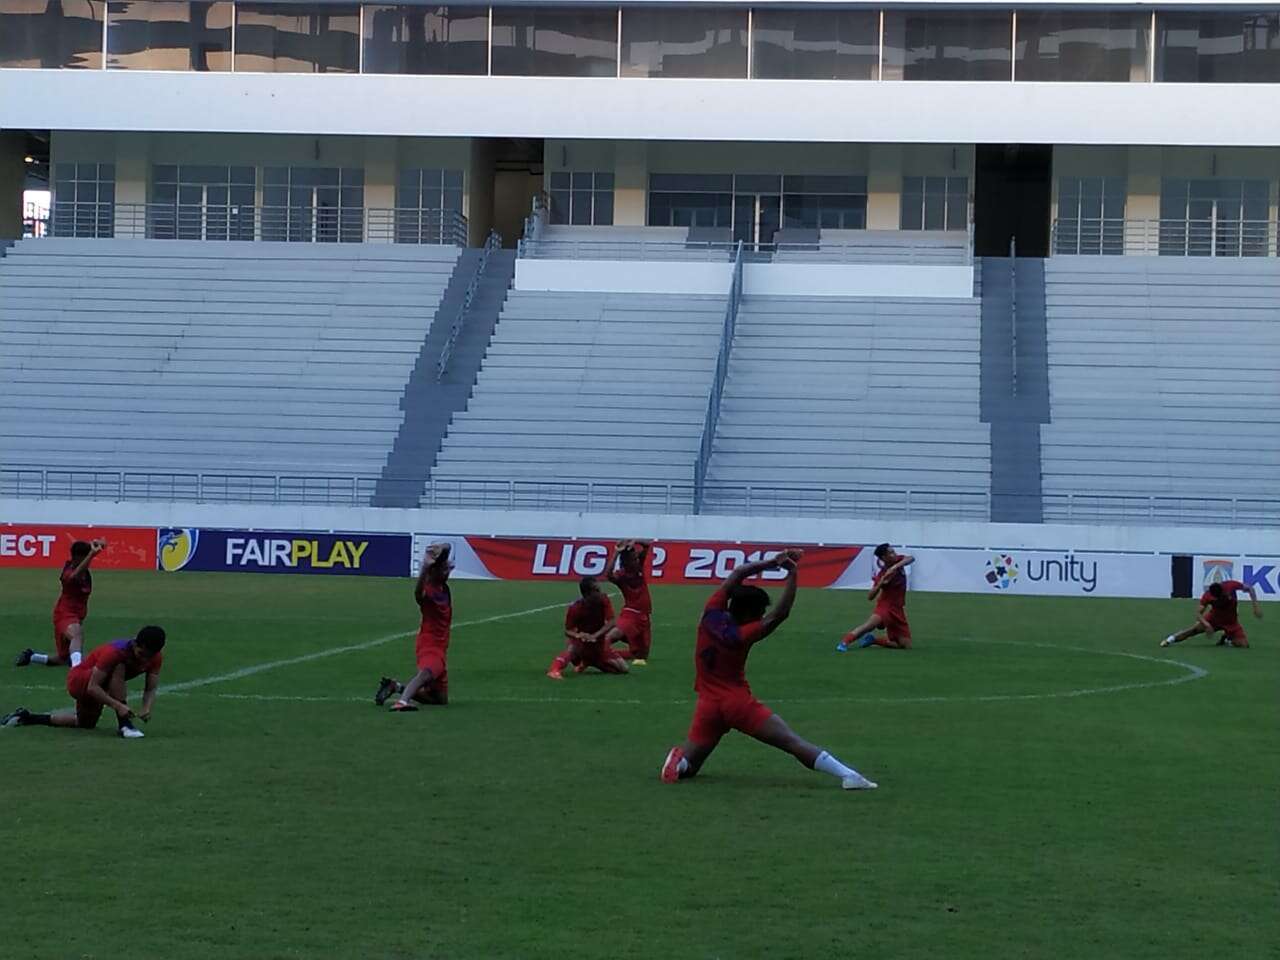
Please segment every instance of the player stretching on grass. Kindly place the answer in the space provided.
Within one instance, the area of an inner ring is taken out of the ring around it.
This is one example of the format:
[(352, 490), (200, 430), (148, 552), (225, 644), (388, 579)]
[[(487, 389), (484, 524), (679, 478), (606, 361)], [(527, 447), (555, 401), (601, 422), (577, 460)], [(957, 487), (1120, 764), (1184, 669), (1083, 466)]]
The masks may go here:
[[(132, 724), (135, 716), (145, 722), (151, 717), (158, 686), (158, 677), (163, 660), (162, 651), (166, 640), (165, 631), (157, 626), (146, 626), (132, 639), (118, 640), (96, 648), (78, 665), (68, 672), (66, 688), (75, 702), (74, 710), (37, 714), (21, 707), (1, 719), (0, 726), (30, 726), (39, 725), (88, 729), (95, 728), (105, 707), (112, 709), (117, 715), (118, 735), (128, 739), (141, 738), (145, 735)], [(144, 673), (146, 677), (141, 712), (136, 715), (127, 702), (127, 681)]]
[[(873, 579), (872, 589), (868, 592), (868, 600), (876, 603), (873, 613), (865, 622), (845, 635), (836, 648), (837, 652), (847, 652), (855, 642), (860, 649), (874, 645), (890, 649), (909, 649), (911, 645), (911, 634), (905, 611), (905, 597), (907, 586), (905, 568), (914, 562), (914, 556), (897, 554), (889, 544), (883, 543), (875, 547), (874, 554), (880, 566)], [(885, 636), (877, 637), (873, 631), (879, 628), (885, 629)]]
[(610, 650), (615, 642), (627, 642), (628, 649), (622, 656), (638, 666), (646, 666), (651, 646), (651, 598), (646, 580), (645, 567), (651, 542), (644, 540), (624, 540), (618, 542), (610, 556), (606, 568), (608, 579), (621, 590), (623, 601), (621, 614), (606, 636), (606, 644)]
[(60, 666), (69, 665), (74, 668), (80, 664), (84, 639), (83, 622), (87, 618), (88, 602), (92, 589), (92, 579), (89, 567), (92, 561), (106, 546), (106, 540), (96, 539), (90, 542), (76, 541), (71, 544), (70, 558), (64, 565), (60, 576), (61, 592), (53, 611), (53, 621), (55, 653), (51, 654), (25, 649), (15, 658), (15, 666), (22, 667), (32, 663)]
[(604, 673), (629, 673), (625, 659), (604, 640), (614, 625), (615, 614), (610, 599), (600, 588), (595, 578), (588, 576), (579, 581), (581, 597), (567, 607), (564, 628), (567, 648), (555, 658), (547, 672), (547, 676), (555, 680), (563, 680), (563, 671), (570, 663), (574, 664), (577, 672), (583, 672), (589, 667), (594, 667)]
[(375, 696), (375, 704), (381, 706), (393, 693), (399, 696), (390, 709), (397, 712), (417, 711), (417, 704), (448, 705), (448, 679), (446, 659), (452, 615), (451, 594), (447, 581), (453, 566), (450, 560), (450, 546), (446, 543), (433, 543), (427, 548), (414, 592), (415, 599), (421, 611), (421, 624), (417, 635), (415, 648), (417, 673), (406, 685), (393, 678), (383, 677)]
[(1250, 595), (1255, 618), (1262, 619), (1262, 612), (1255, 589), (1235, 580), (1228, 580), (1220, 583), (1211, 583), (1201, 598), (1196, 622), (1191, 626), (1161, 641), (1160, 647), (1167, 647), (1201, 633), (1210, 634), (1221, 631), (1223, 635), (1218, 641), (1218, 645), (1248, 648), (1249, 644), (1243, 626), (1239, 623), (1237, 607), (1237, 592), (1244, 591)]
[[(727, 731), (735, 729), (792, 755), (805, 766), (838, 778), (844, 789), (875, 789), (875, 784), (828, 753), (797, 735), (783, 720), (754, 697), (745, 677), (745, 664), (753, 645), (771, 634), (787, 619), (796, 597), (797, 564), (803, 552), (790, 549), (777, 557), (739, 566), (708, 601), (698, 628), (695, 661), (697, 702), (686, 742), (670, 750), (661, 770), (661, 781), (671, 783), (695, 776)], [(743, 584), (747, 578), (766, 570), (782, 568), (788, 575), (779, 604), (769, 613), (769, 595), (761, 588)]]

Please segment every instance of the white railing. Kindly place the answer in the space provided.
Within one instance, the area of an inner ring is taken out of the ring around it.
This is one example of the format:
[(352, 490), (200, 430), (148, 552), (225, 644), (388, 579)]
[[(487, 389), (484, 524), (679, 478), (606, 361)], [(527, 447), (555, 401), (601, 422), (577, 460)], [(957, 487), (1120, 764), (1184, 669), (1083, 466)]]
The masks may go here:
[(259, 206), (234, 204), (90, 203), (55, 201), (48, 222), (47, 237), (86, 238), (270, 241), (293, 242), (360, 242), (455, 245), (467, 246), (467, 220), (459, 211), (440, 209), (291, 206)]
[(464, 293), (447, 338), (441, 350), (436, 370), (436, 381), (442, 380), (447, 370), (454, 348), (462, 330), (476, 293), (480, 287), (492, 251), (501, 247), (501, 236), (495, 231), (491, 230), (483, 247), (476, 270)]
[(707, 472), (709, 467), (733, 342), (743, 285), (743, 245), (739, 243), (735, 254), (716, 367), (711, 385), (697, 460), (694, 465), (694, 513), (702, 512)]
[(1275, 220), (1183, 219), (1061, 218), (1053, 222), (1050, 249), (1054, 255), (1130, 255), (1208, 257), (1275, 257), (1280, 251), (1280, 227)]
[[(294, 504), (368, 506), (380, 479), (376, 476), (128, 471), (29, 467), (0, 467), (0, 499), (75, 499), (138, 502)], [(847, 517), (988, 520), (992, 500), (989, 492), (923, 488), (829, 487), (763, 483), (747, 485), (707, 481), (702, 490), (702, 513), (714, 515), (835, 518)], [(399, 480), (427, 508), (674, 514), (694, 513), (694, 483), (469, 479), (423, 479), (410, 477)], [(1046, 494), (1040, 499), (1045, 522), (1187, 525), (1280, 528), (1280, 498), (1144, 496), (1134, 495)]]
[(971, 244), (946, 245), (913, 243), (911, 233), (903, 232), (901, 242), (818, 241), (747, 244), (740, 242), (629, 238), (625, 239), (564, 238), (542, 235), (540, 239), (524, 239), (520, 244), (519, 257), (529, 259), (614, 260), (723, 262), (734, 258), (740, 245), (747, 262), (784, 262), (858, 264), (963, 265), (972, 263)]

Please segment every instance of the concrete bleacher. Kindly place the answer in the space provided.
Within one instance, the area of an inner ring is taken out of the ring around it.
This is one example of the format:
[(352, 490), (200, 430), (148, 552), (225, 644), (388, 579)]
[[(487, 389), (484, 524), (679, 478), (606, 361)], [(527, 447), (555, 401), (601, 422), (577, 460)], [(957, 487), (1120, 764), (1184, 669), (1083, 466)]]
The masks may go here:
[(430, 478), (438, 489), (449, 481), (493, 478), (518, 481), (561, 482), (600, 481), (619, 484), (691, 485), (722, 328), (727, 298), (712, 296), (511, 291), (465, 411), (455, 415)]
[[(1045, 272), (1051, 422), (1041, 428), (1045, 520), (1127, 516), (1142, 504), (1123, 500), (1155, 498), (1148, 512), (1151, 519), (1231, 521), (1230, 498), (1274, 500), (1275, 481), (1280, 475), (1280, 353), (1280, 264), (1270, 258), (1063, 257), (1048, 260)], [(1246, 506), (1238, 519), (1253, 521)]]
[(545, 225), (540, 228), (535, 239), (525, 240), (520, 256), (534, 259), (619, 260), (673, 261), (690, 260), (699, 261), (732, 259), (732, 245), (728, 231), (701, 231), (695, 228), (683, 227)]
[(944, 265), (960, 265), (970, 262), (968, 234), (964, 231), (921, 231), (825, 229), (818, 230), (781, 230), (776, 237), (777, 249), (772, 258), (774, 262), (917, 264)]
[(0, 263), (0, 364), (7, 387), (0, 397), (0, 441), (4, 466), (187, 473), (377, 476), (386, 460), (402, 418), (399, 399), (459, 254), (453, 246), (43, 239), (17, 243)]
[[(990, 429), (979, 420), (979, 304), (971, 299), (748, 297), (742, 301), (708, 476), (707, 508), (729, 512), (746, 496), (742, 488), (754, 487), (752, 496), (762, 500), (774, 488), (791, 488), (788, 499), (804, 500), (803, 488), (860, 488), (862, 496), (838, 495), (853, 510), (857, 503), (890, 512), (941, 512), (984, 519), (990, 480)], [(916, 497), (914, 504), (905, 502), (907, 489)], [(825, 494), (816, 505), (825, 510)]]

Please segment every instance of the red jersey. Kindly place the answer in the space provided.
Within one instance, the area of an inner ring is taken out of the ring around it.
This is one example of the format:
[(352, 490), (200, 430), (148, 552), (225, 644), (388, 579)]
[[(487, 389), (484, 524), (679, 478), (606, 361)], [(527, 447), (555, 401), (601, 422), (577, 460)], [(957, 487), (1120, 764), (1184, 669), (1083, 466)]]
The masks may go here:
[(452, 613), (450, 588), (447, 583), (436, 586), (427, 582), (418, 601), (421, 612), (421, 623), (418, 635), (419, 639), (427, 641), (429, 645), (440, 650), (446, 650), (449, 644)]
[(647, 550), (640, 554), (640, 567), (635, 573), (629, 572), (619, 567), (609, 572), (608, 579), (619, 588), (622, 594), (624, 608), (646, 615), (651, 613), (652, 607), (649, 589), (645, 578), (644, 569), (648, 554)]
[(1222, 598), (1216, 598), (1207, 590), (1200, 599), (1201, 605), (1210, 605), (1213, 618), (1220, 623), (1230, 624), (1238, 621), (1236, 592), (1246, 589), (1241, 581), (1229, 580), (1220, 583), (1223, 593)]
[(695, 690), (700, 694), (714, 694), (749, 689), (745, 676), (745, 665), (752, 645), (763, 637), (763, 620), (743, 626), (737, 624), (728, 611), (729, 590), (723, 586), (707, 602), (698, 628), (695, 658)]
[(72, 572), (78, 564), (69, 560), (64, 566), (60, 576), (61, 592), (54, 609), (55, 619), (72, 618), (83, 621), (87, 616), (88, 601), (92, 591), (92, 577), (88, 569), (73, 577)]
[(119, 664), (124, 664), (126, 680), (145, 674), (159, 672), (163, 661), (163, 654), (159, 653), (148, 659), (139, 659), (133, 656), (130, 650), (132, 640), (122, 639), (95, 648), (82, 660), (81, 664), (70, 672), (83, 671), (86, 679), (96, 666), (109, 676)]
[(615, 618), (615, 613), (609, 597), (603, 595), (601, 603), (588, 603), (585, 598), (577, 600), (567, 608), (565, 619), (565, 631), (573, 630), (590, 634), (597, 632), (607, 623)]
[[(907, 578), (904, 569), (899, 569), (889, 580), (885, 582), (877, 598), (876, 605), (877, 610), (882, 609), (896, 613), (902, 613), (905, 609), (905, 598), (907, 587)], [(875, 575), (873, 579), (873, 587), (880, 584), (887, 568), (881, 568)]]

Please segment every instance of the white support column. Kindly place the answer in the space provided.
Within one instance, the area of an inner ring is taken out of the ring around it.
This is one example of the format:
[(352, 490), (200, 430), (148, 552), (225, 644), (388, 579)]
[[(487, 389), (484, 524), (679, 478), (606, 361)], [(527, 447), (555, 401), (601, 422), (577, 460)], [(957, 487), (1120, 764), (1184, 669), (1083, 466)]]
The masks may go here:
[(647, 220), (648, 150), (648, 144), (643, 141), (618, 141), (615, 146), (615, 161), (614, 224), (621, 226), (644, 226)]
[(900, 228), (903, 149), (901, 144), (872, 144), (869, 149), (868, 164), (868, 184), (867, 229), (878, 230), (896, 230)]

